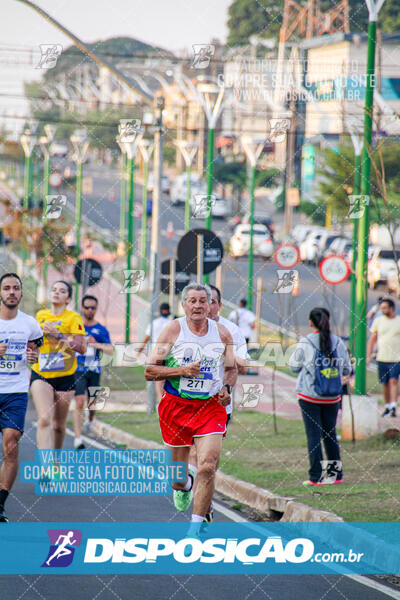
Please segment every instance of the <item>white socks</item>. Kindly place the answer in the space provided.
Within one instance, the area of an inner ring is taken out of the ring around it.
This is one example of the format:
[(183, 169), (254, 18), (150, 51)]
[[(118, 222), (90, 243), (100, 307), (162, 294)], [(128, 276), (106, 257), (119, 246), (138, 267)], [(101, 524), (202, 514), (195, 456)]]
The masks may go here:
[(74, 438), (74, 447), (75, 449), (79, 447), (83, 442), (82, 437), (77, 437), (79, 438)]
[(204, 517), (199, 515), (193, 514), (192, 513), (191, 522), (196, 523), (200, 523), (204, 521)]

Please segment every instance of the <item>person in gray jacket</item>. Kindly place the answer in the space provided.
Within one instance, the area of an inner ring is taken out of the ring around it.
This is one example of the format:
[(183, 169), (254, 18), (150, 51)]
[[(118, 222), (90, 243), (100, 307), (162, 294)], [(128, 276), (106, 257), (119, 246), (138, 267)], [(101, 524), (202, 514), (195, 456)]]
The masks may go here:
[[(342, 340), (330, 332), (329, 312), (324, 308), (317, 307), (312, 309), (309, 315), (309, 324), (313, 332), (300, 340), (297, 345), (289, 360), (289, 367), (292, 372), (299, 374), (297, 381), (296, 389), (306, 431), (310, 467), (309, 472), (309, 480), (303, 482), (303, 486), (309, 487), (318, 485), (335, 484), (342, 483), (342, 465), (340, 457), (340, 450), (336, 434), (336, 426), (338, 411), (340, 406), (342, 385), (351, 372), (351, 365), (348, 353)], [(327, 461), (323, 461), (321, 438), (324, 443)]]

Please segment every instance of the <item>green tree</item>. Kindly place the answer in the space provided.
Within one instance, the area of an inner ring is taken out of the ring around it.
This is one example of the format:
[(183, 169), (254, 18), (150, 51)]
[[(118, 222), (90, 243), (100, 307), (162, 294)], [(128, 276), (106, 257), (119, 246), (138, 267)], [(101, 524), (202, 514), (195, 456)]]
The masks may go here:
[[(301, 207), (303, 211), (311, 217), (313, 221), (320, 224), (324, 222), (327, 202), (331, 202), (332, 212), (342, 221), (349, 211), (349, 195), (353, 192), (354, 176), (354, 153), (352, 145), (347, 143), (339, 146), (338, 151), (327, 149), (321, 153), (321, 169), (317, 170), (320, 177), (315, 203), (302, 203)], [(400, 177), (398, 166), (400, 159), (400, 144), (393, 142), (387, 142), (382, 148), (381, 155), (384, 168), (387, 191), (388, 211), (390, 220), (393, 224), (400, 223)], [(387, 213), (382, 195), (382, 174), (381, 161), (378, 151), (374, 148), (372, 154), (372, 161), (375, 166), (371, 171), (370, 221), (382, 224), (387, 224)]]
[(256, 35), (263, 38), (269, 38), (278, 37), (282, 21), (283, 9), (284, 2), (281, 0), (277, 3), (272, 0), (264, 0), (261, 2), (258, 0), (234, 0), (228, 10), (229, 18), (227, 23), (229, 32), (227, 42), (228, 46), (241, 46), (249, 44), (249, 36)]
[[(284, 8), (284, 0), (281, 0), (277, 3), (272, 0), (233, 0), (228, 10), (228, 37), (227, 42), (228, 46), (243, 46), (249, 44), (249, 38), (253, 35), (257, 35), (262, 38), (274, 38), (278, 41)], [(400, 12), (398, 8), (398, 0), (386, 0), (379, 14), (378, 27), (386, 33), (393, 33), (400, 30)], [(365, 3), (358, 0), (349, 0), (349, 9), (350, 31), (355, 32), (366, 32), (368, 27), (368, 11)], [(320, 8), (323, 13), (334, 5), (333, 0), (321, 0)], [(305, 1), (299, 3), (305, 4)]]

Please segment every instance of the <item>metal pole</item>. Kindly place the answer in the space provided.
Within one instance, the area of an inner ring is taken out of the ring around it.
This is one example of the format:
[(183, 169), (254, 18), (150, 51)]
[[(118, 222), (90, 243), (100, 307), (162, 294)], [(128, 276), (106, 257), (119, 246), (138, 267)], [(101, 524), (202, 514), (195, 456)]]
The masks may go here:
[(221, 291), (221, 295), (222, 293), (222, 265), (220, 264), (216, 269), (216, 280), (215, 278), (216, 283), (215, 284), (217, 288)]
[(27, 230), (28, 226), (29, 197), (30, 191), (30, 180), (31, 160), (31, 156), (25, 155), (25, 172), (24, 183), (25, 191), (23, 207), (24, 208), (23, 223), (23, 262), (25, 263), (27, 259), (27, 242), (28, 234)]
[(197, 235), (197, 281), (198, 283), (202, 283), (203, 279), (203, 274), (204, 246), (204, 237), (202, 234), (198, 234), (200, 235)]
[[(356, 291), (356, 276), (357, 254), (358, 219), (353, 219), (353, 228), (352, 251), (351, 289), (350, 306), (349, 337), (349, 345), (351, 353), (354, 354), (354, 339), (355, 317)], [(358, 196), (360, 192), (361, 164), (361, 158), (359, 154), (355, 154), (355, 159), (354, 189), (353, 193)], [(354, 210), (358, 211), (358, 206), (356, 206)]]
[[(208, 132), (208, 138), (207, 161), (207, 166), (206, 170), (207, 174), (207, 210), (205, 228), (211, 231), (212, 221), (212, 202), (213, 180), (213, 171), (214, 149), (214, 129), (209, 127)], [(204, 283), (209, 283), (209, 273), (204, 276)]]
[(186, 175), (187, 179), (186, 188), (185, 214), (185, 232), (188, 232), (190, 229), (190, 209), (191, 187), (191, 165), (187, 163), (186, 170)]
[[(152, 289), (151, 312), (151, 329), (150, 340), (152, 345), (154, 342), (154, 336), (153, 323), (156, 317), (159, 298), (160, 281), (159, 280), (159, 254), (160, 232), (160, 225), (159, 221), (161, 193), (161, 183), (163, 167), (163, 147), (164, 137), (162, 117), (162, 112), (165, 105), (165, 101), (163, 97), (157, 97), (157, 106), (158, 114), (156, 124), (154, 144), (154, 187), (153, 191), (151, 241), (150, 274), (150, 288)], [(156, 410), (156, 399), (154, 385), (148, 385), (148, 398), (147, 415)]]
[[(369, 233), (369, 205), (365, 203), (364, 212), (359, 222), (358, 235), (358, 256), (356, 286), (356, 324), (355, 355), (356, 359), (355, 374), (355, 394), (364, 395), (366, 390), (366, 341), (367, 335), (366, 320), (368, 287), (367, 286), (367, 264)], [(361, 196), (369, 195), (370, 189), (370, 177), (371, 163), (369, 154), (371, 146), (372, 132), (373, 95), (374, 87), (375, 52), (376, 40), (376, 20), (371, 20), (371, 10), (368, 32), (367, 77), (365, 96), (364, 129), (362, 159), (361, 190)]]
[(248, 272), (248, 307), (250, 311), (252, 309), (253, 291), (253, 271), (254, 249), (254, 215), (255, 193), (255, 187), (256, 167), (255, 165), (251, 167), (250, 194), (250, 245), (249, 249)]
[(260, 336), (260, 332), (261, 320), (260, 322), (261, 314), (261, 305), (262, 283), (262, 278), (258, 276), (256, 286), (256, 313), (257, 335), (257, 341), (259, 341)]
[(143, 189), (142, 212), (142, 221), (141, 250), (141, 267), (143, 271), (147, 272), (147, 213), (148, 191), (148, 184), (149, 164), (149, 160), (144, 160), (144, 178)]
[[(82, 202), (82, 162), (78, 161), (77, 162), (76, 194), (75, 226), (76, 230), (76, 246), (75, 251), (76, 261), (79, 262), (80, 250), (81, 226)], [(79, 309), (79, 285), (76, 281), (75, 286), (75, 310), (78, 311)]]
[(125, 242), (126, 216), (126, 170), (127, 162), (126, 153), (122, 151), (121, 176), (121, 191), (120, 214), (120, 242), (123, 243)]
[[(134, 156), (128, 158), (128, 234), (127, 247), (126, 252), (127, 260), (126, 267), (127, 271), (131, 271), (131, 266), (133, 247), (133, 237), (134, 233), (133, 228), (134, 220), (133, 222), (134, 199)], [(126, 308), (125, 331), (125, 342), (130, 344), (130, 323), (131, 301), (130, 293), (127, 290), (126, 297)]]
[(173, 314), (175, 313), (174, 309), (175, 297), (175, 280), (176, 276), (175, 271), (175, 259), (171, 259), (170, 262), (170, 268), (169, 289), (169, 301), (171, 313)]
[[(47, 197), (50, 193), (50, 183), (49, 181), (51, 165), (50, 162), (50, 153), (48, 150), (45, 157), (44, 166), (44, 191), (43, 200), (42, 215), (43, 225), (46, 225), (47, 221)], [(44, 304), (47, 304), (47, 280), (48, 262), (45, 256), (44, 258), (43, 265), (43, 276), (44, 298)]]

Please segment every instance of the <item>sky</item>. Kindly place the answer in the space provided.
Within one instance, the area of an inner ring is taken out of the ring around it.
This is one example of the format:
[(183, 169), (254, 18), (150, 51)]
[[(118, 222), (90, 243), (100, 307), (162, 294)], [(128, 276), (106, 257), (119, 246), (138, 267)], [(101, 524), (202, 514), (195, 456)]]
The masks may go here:
[[(173, 51), (178, 51), (186, 48), (191, 49), (192, 44), (206, 44), (213, 38), (218, 38), (222, 42), (226, 40), (227, 31), (226, 24), (228, 16), (227, 12), (232, 0), (111, 0), (40, 0), (36, 0), (36, 4), (69, 29), (83, 41), (90, 42), (117, 36), (128, 36)], [(0, 116), (6, 111), (8, 115), (20, 114), (26, 111), (26, 103), (19, 97), (22, 93), (24, 80), (31, 81), (40, 78), (41, 70), (25, 64), (27, 54), (14, 51), (20, 48), (33, 48), (39, 51), (39, 44), (60, 44), (64, 47), (71, 45), (70, 40), (28, 6), (17, 0), (1, 0), (2, 25), (0, 36)], [(14, 127), (17, 122), (7, 118), (7, 122)]]

